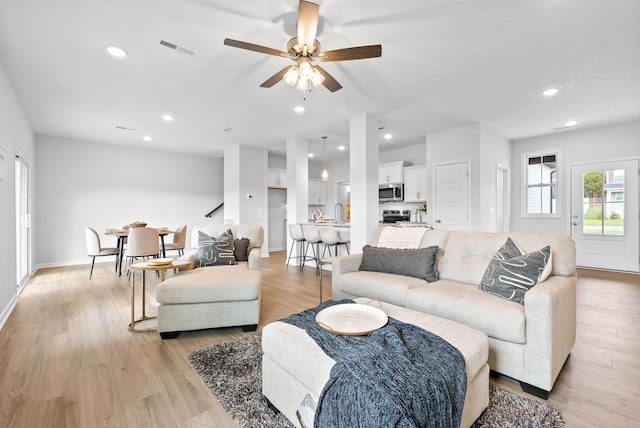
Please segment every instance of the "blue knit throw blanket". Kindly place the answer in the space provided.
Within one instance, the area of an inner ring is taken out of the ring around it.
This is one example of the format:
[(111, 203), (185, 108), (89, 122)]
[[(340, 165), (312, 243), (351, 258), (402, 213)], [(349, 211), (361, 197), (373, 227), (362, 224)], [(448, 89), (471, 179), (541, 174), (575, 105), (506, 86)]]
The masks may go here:
[(326, 354), (337, 362), (330, 372), (330, 378), (320, 395), (316, 410), (314, 426), (323, 428), (336, 427), (352, 428), (359, 427), (459, 427), (461, 419), (467, 385), (464, 358), (458, 350), (440, 337), (419, 327), (390, 318), (386, 326), (365, 336), (341, 336), (326, 331), (317, 325), (314, 318), (319, 311), (334, 304), (354, 303), (350, 300), (324, 302), (319, 306), (281, 320), (305, 330), (308, 335), (313, 338)]

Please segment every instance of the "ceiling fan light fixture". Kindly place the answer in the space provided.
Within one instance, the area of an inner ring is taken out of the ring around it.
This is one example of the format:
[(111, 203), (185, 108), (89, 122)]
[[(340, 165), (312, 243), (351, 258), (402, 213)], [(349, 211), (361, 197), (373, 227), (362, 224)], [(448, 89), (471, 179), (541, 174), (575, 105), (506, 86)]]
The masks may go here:
[(306, 61), (308, 62), (303, 62), (299, 65), (300, 73), (301, 77), (308, 79), (312, 76), (314, 69), (311, 65), (310, 62)]
[(306, 91), (310, 89), (310, 83), (309, 79), (304, 77), (305, 76), (300, 76), (297, 83), (296, 88), (303, 91)]
[(283, 78), (287, 84), (291, 86), (295, 85), (297, 81), (299, 76), (299, 72), (297, 66), (293, 66), (284, 74)]
[(313, 72), (310, 78), (311, 82), (313, 83), (314, 87), (318, 87), (324, 83), (325, 78), (314, 66), (313, 71)]

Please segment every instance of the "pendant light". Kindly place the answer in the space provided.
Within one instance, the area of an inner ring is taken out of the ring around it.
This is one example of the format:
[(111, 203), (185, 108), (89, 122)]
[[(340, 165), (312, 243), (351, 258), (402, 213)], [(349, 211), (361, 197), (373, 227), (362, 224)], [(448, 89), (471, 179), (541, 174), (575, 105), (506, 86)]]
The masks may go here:
[(322, 170), (320, 175), (322, 183), (323, 182), (327, 182), (329, 177), (329, 174), (327, 169), (326, 168), (326, 142), (327, 136), (322, 136), (323, 142), (323, 170)]

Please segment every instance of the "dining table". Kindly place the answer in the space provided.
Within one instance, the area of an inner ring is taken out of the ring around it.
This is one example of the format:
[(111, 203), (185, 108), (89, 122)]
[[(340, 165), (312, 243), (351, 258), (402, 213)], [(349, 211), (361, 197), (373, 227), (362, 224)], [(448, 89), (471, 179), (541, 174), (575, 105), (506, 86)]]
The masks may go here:
[[(125, 254), (125, 250), (124, 246), (129, 233), (130, 228), (107, 228), (104, 235), (115, 236), (117, 239), (117, 248), (119, 249), (119, 253), (117, 257), (118, 269), (118, 273), (121, 277), (122, 269), (122, 262), (124, 258)], [(163, 258), (166, 257), (166, 254), (164, 237), (175, 232), (176, 231), (171, 230), (166, 227), (158, 227), (154, 229), (156, 229), (160, 238), (161, 245), (161, 249), (160, 253)]]

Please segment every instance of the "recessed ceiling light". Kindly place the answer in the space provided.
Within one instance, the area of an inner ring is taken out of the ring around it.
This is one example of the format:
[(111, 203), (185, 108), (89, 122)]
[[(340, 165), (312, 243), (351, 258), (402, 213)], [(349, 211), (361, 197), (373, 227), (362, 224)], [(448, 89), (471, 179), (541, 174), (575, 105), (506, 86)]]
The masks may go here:
[(296, 106), (295, 108), (294, 106), (294, 111), (298, 113), (301, 113), (305, 111), (305, 108), (302, 106)]
[(148, 142), (152, 141), (152, 138), (150, 136), (146, 135), (144, 137), (143, 135), (143, 140), (147, 142)]
[(558, 89), (556, 88), (550, 88), (542, 92), (543, 95), (547, 97), (550, 97), (555, 95), (558, 93)]
[(308, 156), (309, 158), (313, 158), (314, 156), (314, 154), (313, 153), (309, 153)]
[(384, 135), (384, 139), (389, 140), (393, 138), (393, 135), (389, 133), (388, 133)]
[(337, 148), (341, 151), (343, 151), (347, 148), (343, 145), (341, 145)]
[(577, 125), (578, 121), (576, 120), (570, 120), (565, 123), (565, 127), (573, 127)]
[(122, 58), (127, 56), (127, 52), (122, 48), (115, 46), (108, 46), (107, 48), (107, 52), (113, 56), (117, 58)]
[(176, 118), (172, 115), (168, 114), (164, 114), (162, 117), (162, 119), (168, 122), (170, 122), (174, 120)]

